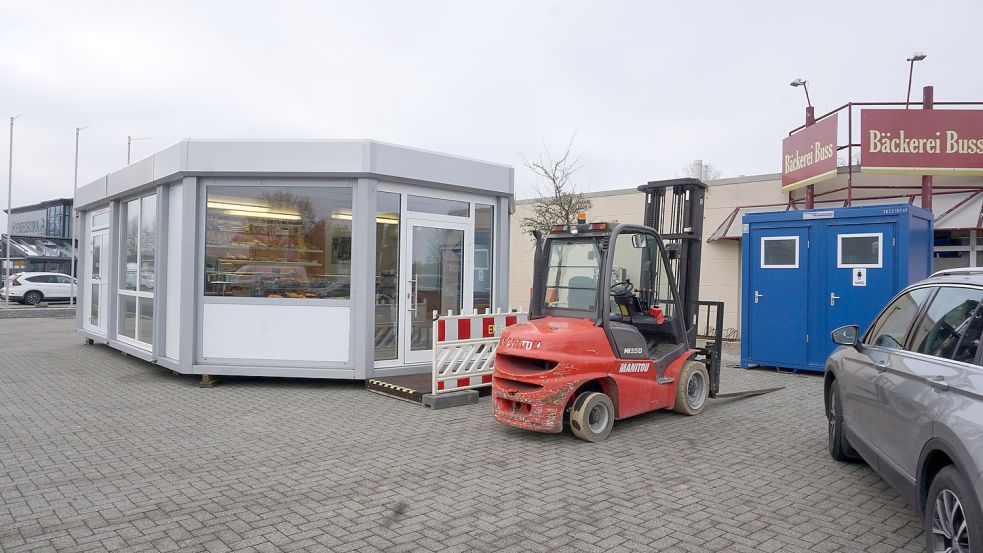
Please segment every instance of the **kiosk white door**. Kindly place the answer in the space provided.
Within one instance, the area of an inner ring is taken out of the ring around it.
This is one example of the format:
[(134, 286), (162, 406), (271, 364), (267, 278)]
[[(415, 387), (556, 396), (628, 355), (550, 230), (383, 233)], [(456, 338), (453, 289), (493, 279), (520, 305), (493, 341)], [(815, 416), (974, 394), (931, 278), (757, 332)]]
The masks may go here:
[(83, 312), (83, 324), (84, 328), (103, 334), (107, 333), (108, 277), (108, 265), (106, 256), (109, 239), (109, 228), (92, 231), (84, 265), (86, 271), (81, 280), (86, 287), (84, 295), (85, 301), (85, 308)]
[(408, 219), (406, 227), (408, 231), (408, 253), (403, 273), (407, 277), (405, 298), (406, 314), (404, 321), (404, 362), (409, 363), (419, 363), (430, 362), (432, 358), (432, 315), (434, 311), (444, 314), (449, 310), (459, 313), (463, 309), (470, 308), (469, 283), (465, 278), (465, 258), (471, 254), (467, 247), (470, 243), (468, 226), (464, 224)]

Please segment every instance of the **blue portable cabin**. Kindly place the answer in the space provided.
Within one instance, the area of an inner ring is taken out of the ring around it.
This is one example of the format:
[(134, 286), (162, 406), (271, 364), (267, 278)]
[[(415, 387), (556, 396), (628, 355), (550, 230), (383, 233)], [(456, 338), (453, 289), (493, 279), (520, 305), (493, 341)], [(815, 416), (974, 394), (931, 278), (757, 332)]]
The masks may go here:
[(742, 314), (741, 366), (758, 365), (823, 372), (826, 359), (835, 347), (830, 338), (832, 329), (849, 324), (858, 324), (862, 333), (891, 297), (908, 284), (927, 277), (931, 271), (933, 239), (932, 212), (910, 205), (902, 204), (745, 214), (743, 218), (742, 237)]

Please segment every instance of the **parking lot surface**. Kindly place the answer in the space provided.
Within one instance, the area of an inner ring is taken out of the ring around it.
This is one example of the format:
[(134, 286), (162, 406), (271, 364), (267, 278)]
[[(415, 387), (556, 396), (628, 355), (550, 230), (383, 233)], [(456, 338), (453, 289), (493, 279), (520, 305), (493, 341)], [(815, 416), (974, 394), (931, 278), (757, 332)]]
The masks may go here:
[(723, 390), (784, 384), (782, 391), (750, 399), (712, 400), (705, 413), (693, 418), (662, 411), (618, 422), (606, 443), (590, 444), (564, 435), (541, 435), (503, 427), (494, 421), (487, 396), (477, 405), (434, 411), (369, 393), (352, 383), (226, 377), (216, 388), (200, 389), (194, 377), (180, 376), (102, 346), (85, 346), (68, 319), (0, 320), (0, 551), (311, 551), (550, 551), (554, 550), (777, 551), (923, 551), (922, 527), (914, 512), (864, 464), (838, 464), (827, 456), (821, 377), (724, 368)]

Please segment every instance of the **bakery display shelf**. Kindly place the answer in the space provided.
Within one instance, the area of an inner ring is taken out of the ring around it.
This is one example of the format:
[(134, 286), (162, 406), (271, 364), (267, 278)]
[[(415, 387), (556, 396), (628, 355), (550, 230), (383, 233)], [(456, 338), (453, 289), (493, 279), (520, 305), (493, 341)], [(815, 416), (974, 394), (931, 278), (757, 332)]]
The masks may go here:
[(257, 249), (269, 251), (289, 251), (301, 253), (324, 253), (324, 251), (319, 249), (307, 249), (287, 247), (275, 247), (260, 245), (256, 245), (237, 243), (232, 243), (230, 244), (206, 244), (206, 248), (231, 249)]
[(251, 264), (262, 265), (266, 264), (271, 265), (287, 265), (313, 267), (320, 267), (324, 265), (321, 263), (310, 261), (293, 261), (271, 260), (231, 259), (233, 258), (220, 258), (216, 261), (220, 263), (236, 263), (246, 265)]

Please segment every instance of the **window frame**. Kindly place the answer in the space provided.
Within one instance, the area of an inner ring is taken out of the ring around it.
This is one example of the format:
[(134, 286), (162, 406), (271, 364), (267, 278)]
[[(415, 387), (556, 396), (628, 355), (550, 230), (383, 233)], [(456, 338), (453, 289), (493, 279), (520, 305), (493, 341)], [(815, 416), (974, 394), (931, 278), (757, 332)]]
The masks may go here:
[[(796, 269), (800, 268), (800, 244), (799, 235), (789, 235), (787, 236), (761, 236), (760, 241), (759, 268), (764, 269)], [(777, 265), (765, 263), (765, 245), (767, 241), (794, 240), (795, 246), (795, 261), (793, 265)]]
[(909, 328), (906, 337), (905, 348), (901, 352), (937, 362), (944, 362), (957, 363), (963, 366), (971, 367), (983, 372), (983, 347), (978, 347), (973, 363), (968, 363), (952, 359), (919, 352), (912, 350), (915, 330), (921, 323), (929, 308), (942, 288), (965, 288), (975, 290), (983, 293), (983, 287), (958, 283), (947, 283), (943, 284), (929, 284), (911, 288), (906, 291), (922, 288), (932, 288), (930, 295), (919, 311)]
[[(910, 344), (916, 324), (920, 323), (926, 309), (930, 305), (936, 294), (939, 286), (935, 284), (925, 284), (922, 285), (906, 288), (891, 298), (878, 313), (869, 326), (863, 336), (861, 343), (865, 347), (878, 348), (885, 351), (913, 353), (910, 349)], [(901, 349), (888, 348), (874, 344), (870, 341), (874, 332), (877, 327), (877, 323), (890, 307), (905, 294), (926, 288), (929, 289), (929, 294), (923, 305), (919, 306), (918, 310), (906, 329)]]
[[(159, 275), (159, 257), (162, 253), (159, 249), (162, 225), (160, 214), (162, 200), (156, 188), (152, 192), (139, 194), (119, 201), (117, 233), (118, 241), (117, 246), (115, 299), (112, 313), (107, 315), (116, 320), (114, 335), (116, 340), (149, 351), (154, 349), (156, 320), (159, 315), (156, 297), (157, 283)], [(154, 209), (156, 240), (157, 247), (154, 253), (154, 290), (140, 290), (142, 259), (142, 242), (139, 236), (144, 224), (144, 198), (155, 196)], [(137, 219), (137, 253), (135, 290), (121, 288), (125, 281), (125, 258), (126, 228), (127, 205), (135, 201), (139, 208), (139, 215)], [(123, 303), (119, 296), (134, 297), (135, 304), (134, 338), (121, 334), (120, 314)], [(139, 331), (141, 299), (148, 299), (152, 302), (154, 314), (151, 320), (151, 341), (142, 341)]]
[[(884, 239), (883, 232), (869, 232), (865, 233), (845, 233), (837, 235), (837, 250), (836, 254), (837, 268), (883, 268), (884, 253)], [(843, 253), (843, 238), (853, 238), (874, 237), (875, 235), (878, 239), (878, 259), (876, 264), (853, 264), (843, 263), (842, 255)]]

